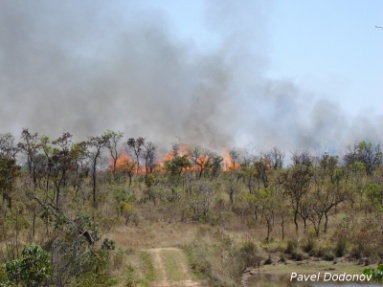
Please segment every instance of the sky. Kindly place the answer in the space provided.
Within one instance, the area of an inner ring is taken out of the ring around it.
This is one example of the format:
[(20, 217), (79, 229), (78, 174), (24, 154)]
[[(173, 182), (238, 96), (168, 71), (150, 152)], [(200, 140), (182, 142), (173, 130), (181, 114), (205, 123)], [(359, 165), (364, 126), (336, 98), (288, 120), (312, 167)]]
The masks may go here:
[(327, 151), (337, 151), (364, 139), (382, 144), (383, 104), (382, 72), (383, 68), (383, 30), (374, 26), (383, 26), (383, 2), (378, 0), (358, 1), (354, 0), (318, 1), (246, 0), (242, 1), (216, 0), (178, 1), (174, 0), (110, 1), (93, 0), (69, 1), (47, 0), (0, 0), (0, 133), (10, 132), (16, 135), (24, 128), (55, 138), (67, 130), (80, 139), (101, 134), (108, 129), (123, 132), (126, 137), (142, 136), (164, 147), (176, 142), (216, 146), (241, 146), (252, 145), (263, 151), (275, 146), (287, 151), (316, 148)]

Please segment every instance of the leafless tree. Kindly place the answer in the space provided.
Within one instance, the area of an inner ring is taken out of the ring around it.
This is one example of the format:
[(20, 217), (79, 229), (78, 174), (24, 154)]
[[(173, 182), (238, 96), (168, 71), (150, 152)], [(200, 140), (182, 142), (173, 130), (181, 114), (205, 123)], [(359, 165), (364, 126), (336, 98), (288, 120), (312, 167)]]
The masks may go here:
[(151, 142), (148, 142), (144, 144), (144, 146), (143, 157), (145, 161), (145, 171), (146, 175), (150, 173), (152, 173), (156, 158), (157, 146), (155, 145)]
[(38, 152), (40, 148), (40, 144), (38, 142), (38, 133), (31, 134), (28, 129), (23, 129), (21, 136), (22, 141), (18, 144), (18, 148), (26, 155), (27, 159), (27, 164), (28, 170), (32, 176), (33, 184), (36, 189), (37, 186), (37, 179), (35, 165), (35, 160), (37, 156)]
[(284, 153), (281, 151), (276, 147), (274, 147), (271, 151), (266, 154), (266, 156), (270, 161), (270, 168), (274, 170), (282, 168), (283, 165)]
[(109, 140), (106, 146), (108, 148), (110, 156), (111, 156), (113, 161), (112, 166), (112, 172), (114, 179), (116, 176), (117, 162), (120, 157), (122, 153), (119, 150), (119, 142), (123, 136), (123, 133), (110, 130), (107, 130), (104, 135), (105, 137), (109, 138)]
[(19, 149), (15, 144), (15, 140), (12, 134), (8, 133), (4, 133), (6, 134), (0, 134), (0, 156), (2, 157), (15, 158), (16, 154), (18, 153)]
[(209, 157), (210, 153), (212, 152), (199, 146), (193, 146), (191, 149), (191, 159), (194, 164), (198, 168), (197, 177), (200, 179), (205, 171), (207, 170), (210, 164), (211, 156)]
[(229, 155), (231, 159), (231, 168), (235, 168), (237, 163), (238, 163), (239, 158), (240, 154), (239, 153), (236, 149), (232, 148), (230, 149), (229, 150)]
[(127, 142), (128, 146), (133, 152), (135, 157), (136, 157), (137, 167), (137, 174), (139, 173), (139, 169), (140, 165), (139, 159), (140, 155), (145, 143), (145, 139), (142, 137), (138, 137), (137, 139), (131, 138), (129, 138)]
[(309, 152), (305, 151), (300, 153), (298, 152), (294, 152), (292, 155), (292, 161), (294, 165), (300, 165), (305, 167), (308, 168), (313, 164), (313, 158)]

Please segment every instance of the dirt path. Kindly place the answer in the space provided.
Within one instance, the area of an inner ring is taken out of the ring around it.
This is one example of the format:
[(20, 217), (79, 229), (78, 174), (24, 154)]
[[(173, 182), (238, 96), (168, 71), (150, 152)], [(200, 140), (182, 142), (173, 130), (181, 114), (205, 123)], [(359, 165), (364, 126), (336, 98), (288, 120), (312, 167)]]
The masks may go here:
[(156, 280), (152, 286), (155, 287), (205, 287), (201, 281), (194, 280), (191, 272), (188, 266), (186, 256), (182, 250), (178, 248), (157, 248), (145, 250), (152, 255), (153, 260), (156, 273)]

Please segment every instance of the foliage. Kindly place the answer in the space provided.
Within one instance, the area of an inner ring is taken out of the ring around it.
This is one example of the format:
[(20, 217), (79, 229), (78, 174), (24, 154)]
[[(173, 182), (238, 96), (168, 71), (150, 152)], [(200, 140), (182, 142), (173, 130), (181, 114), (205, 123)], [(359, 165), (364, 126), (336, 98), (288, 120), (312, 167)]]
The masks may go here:
[(241, 264), (242, 269), (248, 267), (259, 267), (263, 258), (258, 254), (258, 249), (254, 242), (249, 241), (247, 242), (246, 242), (240, 247), (239, 252), (239, 256)]
[(383, 264), (380, 264), (376, 269), (370, 268), (368, 268), (364, 269), (363, 274), (366, 275), (372, 275), (372, 279), (375, 281), (379, 282), (383, 282)]
[(14, 183), (16, 179), (20, 174), (20, 167), (16, 164), (16, 160), (13, 158), (6, 157), (4, 156), (0, 156), (0, 193), (4, 200), (5, 198), (8, 202), (8, 207), (11, 208), (12, 206), (12, 200), (10, 192), (12, 191)]
[(44, 251), (40, 246), (36, 245), (32, 245), (22, 250), (21, 258), (10, 261), (6, 263), (6, 270), (8, 274), (10, 281), (23, 286), (30, 287), (35, 287), (42, 286), (50, 277), (52, 268), (48, 252)]

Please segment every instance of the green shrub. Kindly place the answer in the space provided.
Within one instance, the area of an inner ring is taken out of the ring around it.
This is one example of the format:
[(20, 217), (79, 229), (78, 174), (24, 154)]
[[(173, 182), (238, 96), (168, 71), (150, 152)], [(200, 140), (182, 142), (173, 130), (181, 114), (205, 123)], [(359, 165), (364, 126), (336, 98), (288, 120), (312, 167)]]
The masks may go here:
[[(0, 265), (0, 282), (7, 282), (9, 280), (8, 275), (7, 273), (5, 264), (1, 264), (3, 265)], [(0, 286), (2, 286), (1, 284)]]
[(18, 284), (22, 284), (29, 287), (40, 286), (50, 278), (50, 273), (52, 268), (51, 265), (48, 252), (44, 251), (40, 246), (36, 245), (32, 245), (22, 250), (21, 258), (10, 261), (6, 263), (6, 270), (8, 274), (10, 281)]
[(375, 281), (379, 282), (383, 282), (383, 264), (380, 264), (376, 269), (370, 268), (364, 269), (363, 274), (366, 275), (372, 275), (372, 279)]

